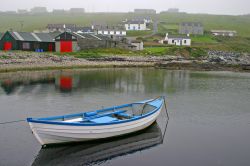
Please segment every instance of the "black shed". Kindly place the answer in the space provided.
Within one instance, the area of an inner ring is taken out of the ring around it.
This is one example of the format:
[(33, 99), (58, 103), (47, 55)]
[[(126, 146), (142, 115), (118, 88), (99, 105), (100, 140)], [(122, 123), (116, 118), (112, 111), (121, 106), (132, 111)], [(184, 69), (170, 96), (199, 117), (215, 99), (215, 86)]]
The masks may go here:
[(0, 41), (0, 49), (7, 51), (10, 50), (14, 50), (33, 51), (55, 51), (55, 43), (53, 39), (50, 35), (49, 33), (39, 33), (21, 32), (17, 32), (7, 31), (2, 37)]

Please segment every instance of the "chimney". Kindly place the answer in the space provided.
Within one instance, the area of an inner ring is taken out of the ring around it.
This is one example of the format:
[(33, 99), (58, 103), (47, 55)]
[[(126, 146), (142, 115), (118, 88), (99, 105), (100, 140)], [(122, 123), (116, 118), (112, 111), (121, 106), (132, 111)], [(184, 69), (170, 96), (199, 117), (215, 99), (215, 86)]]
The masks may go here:
[(165, 41), (169, 40), (168, 39), (168, 33), (166, 33)]

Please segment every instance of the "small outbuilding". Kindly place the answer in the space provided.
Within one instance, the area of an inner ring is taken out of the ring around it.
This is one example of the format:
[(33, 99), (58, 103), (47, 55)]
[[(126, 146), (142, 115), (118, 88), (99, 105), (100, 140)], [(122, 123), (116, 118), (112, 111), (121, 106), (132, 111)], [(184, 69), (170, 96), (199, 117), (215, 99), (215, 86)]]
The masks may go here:
[(73, 33), (68, 32), (64, 32), (55, 37), (56, 52), (66, 53), (67, 52), (75, 52), (79, 50), (79, 48), (77, 42), (77, 35), (76, 35)]
[(229, 36), (230, 37), (237, 36), (237, 31), (231, 30), (211, 30), (211, 33), (215, 36)]
[(133, 42), (132, 40), (130, 44), (133, 46), (136, 46), (131, 49), (133, 50), (140, 51), (144, 49), (144, 45), (143, 41), (134, 40)]

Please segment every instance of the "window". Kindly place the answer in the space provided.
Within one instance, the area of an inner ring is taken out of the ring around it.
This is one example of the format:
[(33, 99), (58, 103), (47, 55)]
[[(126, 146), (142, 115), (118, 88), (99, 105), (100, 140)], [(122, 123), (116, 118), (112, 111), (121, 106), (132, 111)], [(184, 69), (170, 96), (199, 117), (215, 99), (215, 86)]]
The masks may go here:
[(188, 41), (184, 40), (184, 44), (188, 43), (186, 42)]
[(23, 49), (30, 49), (30, 43), (24, 42), (23, 45)]

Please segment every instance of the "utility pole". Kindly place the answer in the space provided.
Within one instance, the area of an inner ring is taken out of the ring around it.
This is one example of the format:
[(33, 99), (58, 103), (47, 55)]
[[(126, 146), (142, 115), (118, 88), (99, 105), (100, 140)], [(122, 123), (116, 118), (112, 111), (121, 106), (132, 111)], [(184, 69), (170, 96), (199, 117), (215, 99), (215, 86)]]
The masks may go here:
[(24, 21), (20, 20), (22, 21), (19, 21), (21, 29), (19, 30), (22, 32), (24, 24)]

